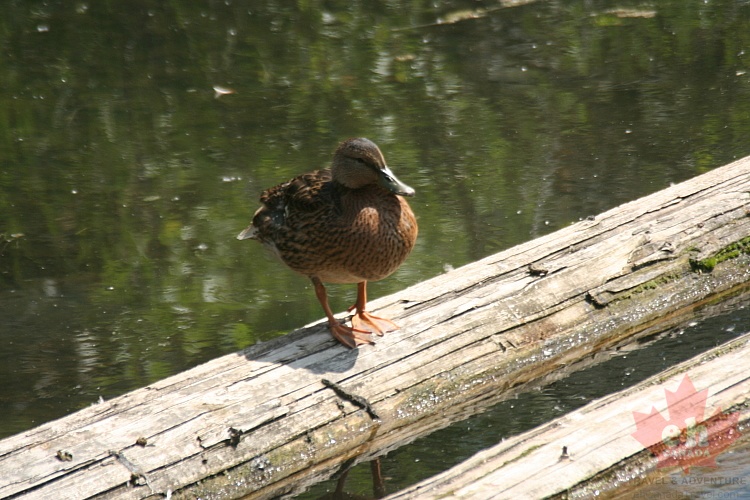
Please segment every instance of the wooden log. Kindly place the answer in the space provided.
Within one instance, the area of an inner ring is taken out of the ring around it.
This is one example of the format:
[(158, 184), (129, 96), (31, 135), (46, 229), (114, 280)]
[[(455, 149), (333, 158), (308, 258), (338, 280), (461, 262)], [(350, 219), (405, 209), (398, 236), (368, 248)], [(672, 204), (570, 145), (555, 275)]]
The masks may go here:
[[(652, 407), (670, 418), (679, 403), (675, 402), (670, 411), (664, 389), (676, 392), (686, 375), (698, 391), (709, 389), (705, 408), (699, 409), (707, 419), (716, 413), (736, 414), (737, 422), (729, 426), (731, 442), (740, 438), (738, 427), (750, 419), (749, 393), (750, 373), (746, 362), (750, 357), (750, 332), (734, 340), (651, 377), (640, 384), (592, 402), (582, 408), (478, 453), (455, 467), (390, 496), (388, 500), (403, 500), (433, 498), (547, 498), (551, 497), (582, 498), (596, 497), (616, 488), (631, 489), (649, 482), (644, 480), (646, 473), (655, 473), (658, 460), (632, 435), (637, 429), (632, 412), (650, 413)], [(692, 405), (690, 395), (684, 393), (679, 401)], [(660, 435), (649, 446), (659, 445)], [(695, 445), (698, 451), (708, 450)]]
[[(624, 342), (671, 315), (729, 292), (749, 280), (748, 249), (750, 238), (750, 157), (729, 165), (373, 302), (372, 309), (394, 319), (403, 329), (379, 339), (377, 344), (350, 351), (334, 343), (322, 322), (207, 363), (144, 388), (0, 441), (0, 497), (69, 498), (140, 498), (172, 494), (172, 498), (220, 495), (268, 498), (300, 490), (356, 461), (369, 459), (493, 404), (520, 387), (603, 348)], [(332, 381), (354, 397), (343, 397), (322, 380)]]

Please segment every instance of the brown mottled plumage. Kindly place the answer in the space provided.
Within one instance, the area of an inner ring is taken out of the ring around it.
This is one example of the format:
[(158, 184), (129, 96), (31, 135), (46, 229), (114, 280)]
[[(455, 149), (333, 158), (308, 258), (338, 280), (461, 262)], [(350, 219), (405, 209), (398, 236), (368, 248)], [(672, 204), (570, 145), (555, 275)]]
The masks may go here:
[[(260, 200), (262, 205), (255, 213), (252, 224), (238, 235), (238, 239), (257, 239), (272, 250), (292, 269), (310, 278), (329, 322), (330, 331), (339, 342), (352, 348), (364, 343), (372, 343), (371, 333), (379, 335), (398, 328), (393, 322), (366, 313), (366, 282), (385, 278), (396, 270), (410, 253), (415, 243), (418, 231), (415, 217), (403, 196), (413, 196), (414, 190), (397, 179), (389, 169), (379, 148), (366, 138), (354, 138), (341, 143), (334, 154), (332, 168), (304, 174), (263, 192)], [(326, 292), (322, 282), (339, 283), (358, 283), (357, 302), (349, 309), (355, 311), (350, 328), (335, 319), (329, 307)]]

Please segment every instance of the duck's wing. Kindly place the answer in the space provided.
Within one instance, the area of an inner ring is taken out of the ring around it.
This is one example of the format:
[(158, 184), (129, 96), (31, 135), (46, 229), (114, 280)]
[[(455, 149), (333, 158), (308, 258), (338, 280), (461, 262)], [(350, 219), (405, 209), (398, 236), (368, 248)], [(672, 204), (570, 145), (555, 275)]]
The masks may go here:
[(340, 196), (339, 191), (333, 182), (330, 170), (325, 169), (303, 174), (287, 182), (266, 190), (261, 196), (260, 202), (270, 210), (280, 210), (288, 214), (292, 212), (301, 214), (317, 211), (324, 208), (338, 207)]

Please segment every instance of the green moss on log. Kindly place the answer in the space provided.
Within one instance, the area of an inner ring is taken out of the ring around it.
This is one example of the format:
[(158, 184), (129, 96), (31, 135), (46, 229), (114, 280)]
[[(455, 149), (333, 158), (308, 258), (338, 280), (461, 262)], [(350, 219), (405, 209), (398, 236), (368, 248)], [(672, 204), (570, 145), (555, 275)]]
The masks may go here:
[(750, 236), (749, 236), (727, 246), (712, 256), (700, 260), (694, 259), (690, 259), (691, 269), (695, 272), (711, 272), (719, 264), (725, 261), (736, 258), (743, 254), (750, 254)]

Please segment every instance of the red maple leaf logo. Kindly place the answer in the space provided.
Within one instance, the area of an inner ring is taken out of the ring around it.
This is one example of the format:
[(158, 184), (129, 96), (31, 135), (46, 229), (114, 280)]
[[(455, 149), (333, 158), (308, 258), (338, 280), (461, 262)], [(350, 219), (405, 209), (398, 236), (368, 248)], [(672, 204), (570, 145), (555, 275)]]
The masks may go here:
[(687, 474), (692, 466), (718, 467), (714, 458), (724, 451), (741, 436), (737, 428), (739, 413), (725, 414), (718, 408), (711, 417), (704, 419), (708, 389), (697, 391), (689, 377), (686, 374), (676, 391), (665, 390), (669, 419), (667, 421), (656, 408), (652, 407), (650, 413), (633, 412), (637, 430), (631, 435), (651, 451), (657, 458), (657, 467), (681, 466)]

